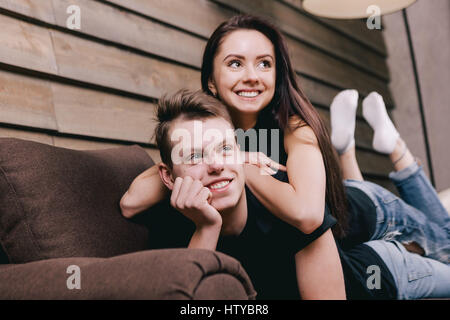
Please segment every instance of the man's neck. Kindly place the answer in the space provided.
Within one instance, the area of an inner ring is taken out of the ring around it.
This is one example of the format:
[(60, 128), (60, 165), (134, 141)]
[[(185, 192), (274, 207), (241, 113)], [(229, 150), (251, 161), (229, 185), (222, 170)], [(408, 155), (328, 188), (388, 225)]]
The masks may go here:
[(221, 212), (222, 220), (222, 225), (221, 236), (228, 236), (233, 235), (237, 236), (243, 231), (247, 221), (248, 212), (247, 205), (246, 193), (245, 187), (237, 204), (237, 205), (232, 208), (225, 210)]

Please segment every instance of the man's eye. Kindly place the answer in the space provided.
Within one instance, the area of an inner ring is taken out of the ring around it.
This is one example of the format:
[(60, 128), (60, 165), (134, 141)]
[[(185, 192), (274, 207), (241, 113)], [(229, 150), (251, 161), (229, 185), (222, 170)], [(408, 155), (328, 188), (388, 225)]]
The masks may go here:
[(188, 158), (187, 160), (191, 162), (197, 162), (202, 159), (202, 153), (192, 153)]
[(199, 159), (203, 156), (202, 155), (201, 153), (193, 153), (190, 158), (191, 160), (194, 159)]
[(230, 145), (224, 145), (223, 148), (224, 151), (231, 151), (232, 150), (232, 146)]

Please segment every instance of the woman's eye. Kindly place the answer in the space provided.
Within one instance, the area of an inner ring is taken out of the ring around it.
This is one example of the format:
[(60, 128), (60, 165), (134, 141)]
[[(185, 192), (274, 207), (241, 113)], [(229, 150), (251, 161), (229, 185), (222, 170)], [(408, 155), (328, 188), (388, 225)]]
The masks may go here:
[(263, 62), (262, 60), (259, 64), (259, 66), (261, 66), (263, 68), (270, 68), (271, 66), (271, 65), (270, 61), (264, 60)]
[(236, 68), (240, 67), (241, 65), (240, 61), (236, 60), (233, 60), (229, 62), (228, 65), (229, 67)]

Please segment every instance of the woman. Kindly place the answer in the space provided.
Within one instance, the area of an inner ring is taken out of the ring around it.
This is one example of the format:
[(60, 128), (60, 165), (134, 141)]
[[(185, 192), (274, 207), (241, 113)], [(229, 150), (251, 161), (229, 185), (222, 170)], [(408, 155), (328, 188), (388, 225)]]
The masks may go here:
[[(287, 167), (287, 175), (280, 172), (276, 177), (260, 175), (256, 166), (246, 166), (246, 183), (259, 201), (275, 215), (307, 234), (316, 229), (321, 223), (325, 209), (330, 208), (338, 222), (334, 230), (335, 237), (349, 250), (361, 243), (383, 235), (384, 231), (377, 232), (377, 222), (388, 221), (380, 216), (386, 212), (378, 210), (373, 198), (357, 185), (347, 186), (349, 205), (348, 209), (340, 170), (326, 128), (317, 113), (299, 87), (287, 53), (287, 48), (281, 34), (272, 26), (264, 20), (250, 16), (237, 16), (219, 26), (209, 40), (205, 50), (202, 68), (202, 86), (204, 91), (222, 100), (227, 106), (236, 127), (244, 129), (281, 129), (280, 146), (280, 163)], [(128, 199), (139, 194), (140, 190), (146, 190), (146, 195), (141, 194), (142, 198), (148, 197), (148, 190), (160, 195), (159, 200), (164, 197), (166, 190), (148, 177), (155, 177), (156, 172), (151, 168), (135, 181), (142, 186), (147, 180), (148, 188), (138, 188), (137, 183), (123, 196), (122, 207), (125, 216), (138, 212), (155, 203), (155, 198), (141, 201), (139, 205), (125, 205)], [(321, 260), (301, 259), (305, 276), (309, 269), (321, 264)], [(371, 208), (366, 215), (357, 216), (358, 208)], [(345, 267), (346, 281), (354, 275), (354, 271)], [(343, 264), (351, 265), (356, 258), (349, 262), (342, 253)], [(357, 290), (364, 291), (362, 280), (352, 280), (360, 284)], [(341, 147), (343, 139), (335, 138), (336, 146)], [(352, 150), (349, 143), (344, 151)], [(346, 166), (349, 162), (343, 162), (344, 175)], [(261, 161), (260, 166), (272, 162)], [(348, 210), (351, 217), (349, 230)], [(299, 279), (300, 284), (307, 279)], [(369, 250), (366, 245), (362, 251)], [(399, 288), (398, 283), (392, 287)]]

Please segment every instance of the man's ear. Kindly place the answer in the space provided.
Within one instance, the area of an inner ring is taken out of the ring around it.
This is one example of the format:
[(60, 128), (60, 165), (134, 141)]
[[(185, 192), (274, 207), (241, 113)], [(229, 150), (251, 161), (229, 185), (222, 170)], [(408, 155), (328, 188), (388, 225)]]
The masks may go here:
[(217, 91), (214, 81), (210, 78), (208, 81), (208, 88), (214, 96), (215, 97), (217, 97)]
[(167, 188), (171, 190), (173, 189), (174, 181), (171, 169), (165, 164), (161, 162), (158, 165), (159, 174), (162, 181)]

